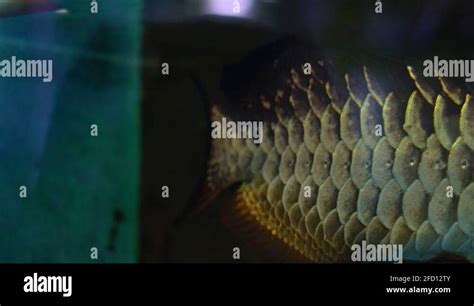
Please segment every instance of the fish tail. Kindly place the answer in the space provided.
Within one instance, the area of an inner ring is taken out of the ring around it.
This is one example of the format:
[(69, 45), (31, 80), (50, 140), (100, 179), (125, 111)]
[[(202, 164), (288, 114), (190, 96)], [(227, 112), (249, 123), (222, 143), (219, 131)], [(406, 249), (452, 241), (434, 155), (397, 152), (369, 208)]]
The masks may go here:
[[(225, 151), (224, 143), (225, 142), (209, 138), (208, 151), (205, 176), (201, 189), (198, 202), (201, 209), (207, 206), (228, 184), (226, 169), (221, 165), (225, 165), (222, 152)], [(213, 104), (210, 109), (208, 122), (217, 121), (221, 121), (223, 116), (218, 106)]]

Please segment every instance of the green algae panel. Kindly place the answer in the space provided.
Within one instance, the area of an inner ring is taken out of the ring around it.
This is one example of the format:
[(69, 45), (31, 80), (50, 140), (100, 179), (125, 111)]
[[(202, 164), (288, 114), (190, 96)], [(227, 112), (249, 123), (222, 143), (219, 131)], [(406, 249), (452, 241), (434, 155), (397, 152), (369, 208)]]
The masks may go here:
[[(0, 19), (0, 59), (37, 59), (53, 61), (53, 80), (49, 84), (38, 78), (0, 78), (0, 262), (91, 262), (135, 262), (138, 257), (138, 225), (139, 179), (139, 63), (141, 28), (140, 24), (141, 0), (113, 0), (99, 1), (99, 13), (90, 14), (90, 1), (55, 1), (67, 7), (67, 14), (48, 13)], [(98, 252), (98, 260), (91, 259), (91, 250), (94, 246)], [(94, 123), (98, 129), (98, 136), (91, 136), (91, 127)], [(26, 187), (26, 199), (21, 196), (21, 185)]]

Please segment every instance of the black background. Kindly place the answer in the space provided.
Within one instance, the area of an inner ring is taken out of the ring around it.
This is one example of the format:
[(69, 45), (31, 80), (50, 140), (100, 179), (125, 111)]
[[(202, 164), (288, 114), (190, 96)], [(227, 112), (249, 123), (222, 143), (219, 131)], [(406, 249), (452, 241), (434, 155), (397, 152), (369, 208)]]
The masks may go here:
[[(340, 305), (344, 302), (359, 304), (385, 304), (403, 299), (408, 305), (420, 298), (427, 302), (451, 300), (456, 301), (456, 305), (473, 305), (472, 278), (474, 270), (472, 265), (450, 264), (415, 265), (379, 264), (316, 265), (296, 264), (258, 265), (233, 264), (219, 265), (176, 265), (154, 264), (126, 265), (16, 265), (0, 266), (0, 305), (31, 305), (47, 303), (51, 305), (94, 305), (100, 302), (135, 305), (152, 304), (212, 303), (216, 301), (222, 304), (235, 303), (256, 304), (262, 301), (265, 305), (273, 302), (297, 304), (329, 305)], [(411, 287), (414, 283), (406, 284), (389, 282), (390, 275), (396, 276), (431, 275), (445, 275), (452, 276), (450, 282), (436, 283), (416, 283), (416, 287), (451, 287), (451, 293), (443, 294), (387, 294), (385, 287)], [(24, 277), (35, 272), (41, 275), (72, 276), (72, 296), (64, 299), (60, 293), (23, 293)]]

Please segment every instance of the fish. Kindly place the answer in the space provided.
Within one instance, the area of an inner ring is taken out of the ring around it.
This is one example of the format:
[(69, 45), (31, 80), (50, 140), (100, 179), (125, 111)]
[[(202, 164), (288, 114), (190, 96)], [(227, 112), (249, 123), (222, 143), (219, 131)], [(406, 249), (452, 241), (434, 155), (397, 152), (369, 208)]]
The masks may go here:
[(394, 62), (382, 68), (363, 64), (343, 72), (315, 46), (295, 40), (288, 40), (263, 47), (233, 67), (232, 72), (223, 76), (221, 90), (226, 93), (227, 101), (209, 101), (209, 122), (226, 120), (263, 121), (263, 138), (260, 144), (248, 138), (210, 139), (209, 157), (199, 207), (205, 207), (226, 189), (235, 188), (234, 201), (225, 209), (227, 222), (261, 234), (266, 240), (281, 246), (272, 253), (295, 254), (290, 258), (304, 262), (327, 263), (351, 262), (351, 249), (362, 242), (375, 245), (402, 244), (404, 260), (422, 262), (450, 256), (474, 262), (474, 93), (467, 84), (448, 78), (426, 78), (413, 67)]
[(9, 17), (28, 14), (47, 12), (59, 12), (63, 10), (63, 7), (53, 2), (46, 0), (0, 0), (0, 17)]

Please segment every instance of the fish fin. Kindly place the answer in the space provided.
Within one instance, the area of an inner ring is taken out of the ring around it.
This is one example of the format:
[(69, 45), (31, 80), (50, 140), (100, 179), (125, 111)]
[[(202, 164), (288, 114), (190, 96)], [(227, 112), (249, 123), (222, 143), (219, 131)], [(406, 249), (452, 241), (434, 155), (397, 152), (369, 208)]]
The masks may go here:
[[(220, 147), (223, 142), (213, 141), (211, 140), (209, 147), (208, 155), (205, 178), (200, 187), (197, 204), (194, 208), (192, 214), (196, 213), (207, 207), (220, 193), (230, 185), (224, 180), (224, 176), (221, 172), (220, 165), (219, 153), (222, 149)], [(220, 121), (223, 116), (221, 111), (217, 105), (211, 105), (210, 115), (211, 121)]]
[[(204, 178), (199, 182), (184, 209), (178, 216), (175, 221), (176, 225), (195, 215), (204, 209), (226, 188), (231, 184), (224, 184), (223, 175), (219, 171), (219, 163), (218, 154), (221, 149), (220, 147), (223, 143), (207, 138), (208, 140), (206, 155), (206, 159), (203, 164), (201, 173), (205, 173)], [(209, 96), (204, 84), (196, 74), (192, 74), (191, 78), (197, 89), (203, 103), (207, 116), (206, 121), (208, 122), (221, 120), (223, 116), (222, 112), (217, 104), (213, 103)], [(206, 132), (210, 135), (210, 129)]]
[(299, 252), (279, 238), (275, 230), (265, 226), (257, 220), (257, 216), (248, 208), (262, 206), (263, 203), (259, 203), (254, 197), (249, 196), (249, 185), (243, 185), (236, 190), (233, 201), (223, 206), (221, 210), (221, 218), (223, 223), (234, 235), (238, 237), (265, 259), (265, 262), (282, 263), (308, 263), (311, 261)]

